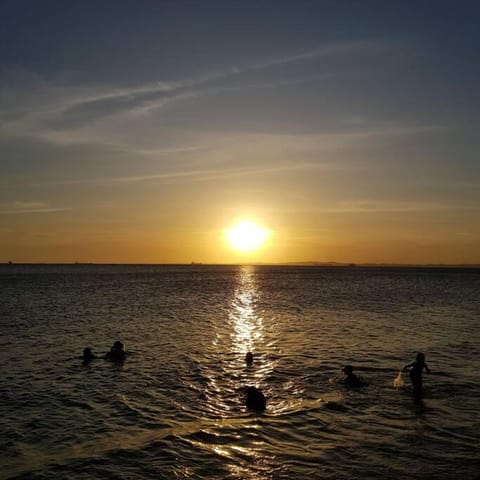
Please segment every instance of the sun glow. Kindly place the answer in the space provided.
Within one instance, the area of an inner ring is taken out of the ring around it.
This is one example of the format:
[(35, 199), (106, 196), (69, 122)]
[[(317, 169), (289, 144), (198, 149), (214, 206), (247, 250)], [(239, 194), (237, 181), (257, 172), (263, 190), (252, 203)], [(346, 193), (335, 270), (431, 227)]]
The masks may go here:
[(251, 252), (258, 249), (264, 245), (269, 233), (265, 228), (261, 227), (254, 222), (249, 220), (245, 220), (235, 225), (226, 231), (226, 237), (229, 244), (233, 249), (242, 252)]

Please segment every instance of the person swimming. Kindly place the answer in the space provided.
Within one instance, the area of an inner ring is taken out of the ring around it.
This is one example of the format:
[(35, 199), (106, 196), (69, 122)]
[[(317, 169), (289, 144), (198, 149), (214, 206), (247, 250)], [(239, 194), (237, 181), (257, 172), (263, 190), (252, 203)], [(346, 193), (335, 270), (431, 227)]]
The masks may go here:
[(253, 365), (253, 355), (251, 351), (247, 352), (245, 359), (247, 366), (249, 366)]
[(93, 354), (92, 350), (90, 347), (86, 347), (83, 351), (83, 363), (86, 364), (87, 364), (97, 357)]
[(425, 355), (419, 351), (416, 356), (416, 360), (413, 362), (405, 366), (402, 370), (403, 373), (409, 370), (409, 374), (412, 384), (413, 389), (414, 397), (418, 399), (421, 397), (423, 388), (423, 370), (430, 374), (431, 373), (425, 361)]
[(348, 386), (351, 387), (357, 388), (366, 386), (367, 384), (359, 378), (353, 373), (353, 366), (349, 365), (347, 365), (343, 367), (342, 371), (344, 374), (343, 383)]
[(248, 409), (257, 411), (261, 411), (265, 410), (266, 406), (266, 399), (264, 395), (260, 390), (253, 386), (248, 386), (247, 390), (245, 402)]
[(119, 363), (122, 363), (125, 359), (126, 355), (125, 348), (123, 343), (119, 341), (115, 341), (115, 342), (111, 348), (110, 352), (109, 352), (105, 355), (105, 359), (111, 361)]

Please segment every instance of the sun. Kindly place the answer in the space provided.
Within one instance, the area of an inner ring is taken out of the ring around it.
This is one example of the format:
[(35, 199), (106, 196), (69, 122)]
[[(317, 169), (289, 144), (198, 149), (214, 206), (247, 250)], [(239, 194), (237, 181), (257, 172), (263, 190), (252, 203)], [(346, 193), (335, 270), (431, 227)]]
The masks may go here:
[(226, 231), (226, 237), (229, 244), (233, 249), (239, 252), (252, 252), (263, 246), (268, 236), (268, 231), (254, 222), (249, 220), (245, 220), (238, 223)]

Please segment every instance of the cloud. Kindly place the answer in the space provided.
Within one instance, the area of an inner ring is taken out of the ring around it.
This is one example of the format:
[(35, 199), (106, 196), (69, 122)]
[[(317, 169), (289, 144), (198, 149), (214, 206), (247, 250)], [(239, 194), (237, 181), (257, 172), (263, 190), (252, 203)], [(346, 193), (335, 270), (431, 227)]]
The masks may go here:
[[(104, 118), (131, 114), (145, 114), (171, 103), (227, 91), (255, 88), (269, 88), (316, 80), (330, 76), (332, 71), (296, 75), (296, 78), (289, 78), (286, 74), (274, 75), (273, 80), (249, 82), (244, 77), (253, 73), (329, 57), (351, 55), (357, 55), (361, 53), (381, 52), (388, 48), (388, 42), (353, 42), (328, 45), (295, 54), (270, 58), (255, 64), (225, 68), (189, 78), (168, 82), (159, 81), (133, 87), (124, 87), (95, 85), (86, 87), (74, 85), (49, 83), (40, 77), (29, 72), (21, 71), (11, 72), (3, 81), (0, 88), (0, 102), (2, 106), (0, 117), (1, 124), (0, 131), (10, 134), (44, 134), (50, 131), (66, 131), (97, 122)], [(239, 85), (231, 82), (235, 80), (243, 80)]]
[(14, 201), (11, 202), (0, 204), (0, 215), (34, 214), (38, 214), (53, 213), (67, 211), (71, 210), (71, 208), (61, 207), (54, 207), (45, 202), (31, 201)]
[[(79, 85), (50, 82), (28, 72), (16, 72), (2, 82), (0, 88), (0, 148), (5, 175), (2, 184), (22, 178), (32, 186), (38, 178), (38, 185), (117, 185), (152, 181), (164, 183), (204, 181), (244, 176), (266, 175), (283, 170), (302, 170), (324, 167), (335, 162), (333, 151), (369, 142), (373, 143), (386, 136), (405, 136), (434, 133), (446, 129), (443, 125), (375, 119), (373, 114), (360, 117), (354, 113), (328, 111), (321, 97), (308, 117), (309, 102), (303, 88), (315, 91), (317, 82), (327, 82), (325, 97), (343, 72), (327, 60), (341, 58), (346, 66), (348, 57), (382, 55), (392, 47), (387, 41), (334, 44), (286, 55), (275, 56), (254, 64), (226, 68), (172, 81), (151, 81), (131, 87), (108, 85)], [(276, 97), (272, 93), (277, 86), (295, 93), (284, 105), (283, 89)], [(352, 163), (345, 155), (338, 164), (349, 167)], [(34, 211), (47, 213), (56, 208), (45, 206)], [(19, 208), (4, 208), (3, 212), (20, 213)], [(293, 166), (277, 165), (294, 159)], [(194, 100), (187, 108), (181, 102)], [(171, 105), (178, 107), (174, 110), (162, 110)], [(93, 178), (83, 178), (91, 170)], [(239, 163), (242, 167), (232, 167), (231, 163)], [(324, 95), (320, 87), (315, 94)], [(356, 160), (356, 170), (361, 162)]]
[(419, 200), (406, 201), (386, 200), (358, 200), (354, 201), (343, 201), (330, 208), (319, 208), (320, 211), (328, 213), (403, 213), (426, 212), (436, 212), (453, 211), (461, 209), (464, 210), (472, 210), (472, 205), (465, 205)]
[(221, 169), (215, 170), (211, 169), (170, 172), (164, 173), (153, 173), (142, 175), (119, 176), (98, 178), (75, 179), (55, 182), (48, 182), (36, 184), (37, 185), (96, 185), (119, 184), (134, 183), (156, 181), (163, 183), (170, 183), (190, 181), (197, 182), (216, 180), (240, 177), (255, 176), (263, 174), (276, 173), (288, 171), (302, 170), (314, 168), (318, 168), (318, 164), (300, 163), (296, 164), (269, 166), (262, 166), (256, 167)]
[(251, 66), (250, 69), (263, 69), (278, 65), (282, 65), (328, 57), (343, 57), (347, 55), (376, 54), (388, 51), (394, 46), (393, 41), (378, 40), (380, 41), (362, 40), (349, 42), (338, 43), (321, 46), (316, 48), (298, 53), (270, 59)]

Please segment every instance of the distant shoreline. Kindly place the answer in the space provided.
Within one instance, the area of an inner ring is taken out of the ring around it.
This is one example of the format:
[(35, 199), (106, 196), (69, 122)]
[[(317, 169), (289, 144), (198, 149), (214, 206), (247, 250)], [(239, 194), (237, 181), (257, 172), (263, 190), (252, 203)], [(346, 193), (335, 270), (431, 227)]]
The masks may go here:
[(352, 263), (330, 262), (297, 262), (275, 263), (250, 262), (240, 263), (203, 263), (199, 262), (183, 263), (114, 263), (76, 262), (68, 263), (62, 262), (58, 263), (40, 262), (13, 262), (0, 262), (0, 267), (29, 266), (93, 266), (177, 266), (200, 267), (223, 266), (268, 266), (291, 267), (314, 267), (337, 268), (436, 268), (447, 268), (480, 269), (480, 264), (411, 264), (389, 263)]

